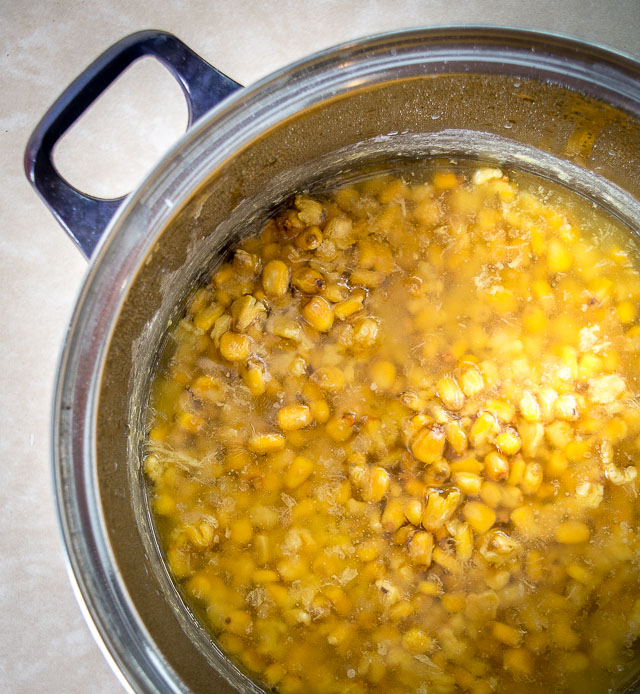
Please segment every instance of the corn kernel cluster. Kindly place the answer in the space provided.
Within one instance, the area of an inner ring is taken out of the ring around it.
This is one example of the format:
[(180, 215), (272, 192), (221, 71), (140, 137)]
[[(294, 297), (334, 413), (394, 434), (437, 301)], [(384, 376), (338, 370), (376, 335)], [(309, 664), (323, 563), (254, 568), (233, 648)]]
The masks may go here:
[(640, 275), (623, 231), (587, 203), (539, 188), (539, 182), (488, 167), (434, 168), (421, 178), (382, 176), (315, 197), (303, 193), (246, 242), (195, 293), (173, 335), (172, 356), (154, 384), (146, 471), (169, 567), (226, 652), (255, 679), (283, 694), (603, 692), (621, 686), (639, 669), (633, 646), (640, 633), (640, 519), (635, 462), (640, 444), (640, 411), (636, 397), (640, 360), (640, 327), (636, 322)]

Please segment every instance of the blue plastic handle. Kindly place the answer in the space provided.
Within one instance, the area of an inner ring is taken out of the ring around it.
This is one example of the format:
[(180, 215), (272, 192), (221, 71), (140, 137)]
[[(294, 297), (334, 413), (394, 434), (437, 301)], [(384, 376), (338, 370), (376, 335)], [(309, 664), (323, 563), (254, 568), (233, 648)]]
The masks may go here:
[(242, 86), (210, 65), (172, 34), (159, 31), (143, 31), (128, 36), (112, 46), (95, 60), (60, 96), (37, 125), (27, 145), (24, 161), (27, 177), (54, 216), (84, 255), (90, 257), (105, 229), (126, 196), (115, 199), (101, 199), (84, 194), (72, 186), (60, 176), (53, 163), (53, 150), (56, 143), (68, 129), (128, 66), (141, 57), (148, 56), (157, 58), (178, 81), (186, 97), (189, 115), (188, 127), (227, 96)]

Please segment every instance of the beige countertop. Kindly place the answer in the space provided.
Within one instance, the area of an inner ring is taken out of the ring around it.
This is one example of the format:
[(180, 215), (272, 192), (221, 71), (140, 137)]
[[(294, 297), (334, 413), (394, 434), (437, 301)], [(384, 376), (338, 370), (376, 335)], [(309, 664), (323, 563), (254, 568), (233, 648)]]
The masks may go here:
[[(327, 0), (223, 1), (57, 0), (0, 0), (0, 94), (0, 159), (3, 176), (0, 210), (1, 349), (4, 356), (0, 394), (0, 446), (3, 474), (0, 496), (2, 534), (0, 572), (0, 692), (115, 693), (123, 690), (90, 635), (70, 588), (55, 513), (50, 470), (50, 415), (56, 364), (65, 331), (87, 264), (28, 185), (22, 170), (22, 155), (30, 132), (52, 102), (76, 75), (113, 42), (134, 31), (149, 28), (164, 29), (176, 34), (209, 62), (245, 85), (302, 56), (333, 44), (372, 33), (412, 26), (472, 23), (509, 25), (560, 32), (607, 45), (640, 57), (640, 0), (540, 0), (536, 2), (423, 0)], [(55, 161), (69, 179), (88, 192), (106, 196), (127, 192), (179, 134), (186, 123), (186, 108), (177, 86), (161, 68), (148, 62), (135, 67), (59, 147)]]

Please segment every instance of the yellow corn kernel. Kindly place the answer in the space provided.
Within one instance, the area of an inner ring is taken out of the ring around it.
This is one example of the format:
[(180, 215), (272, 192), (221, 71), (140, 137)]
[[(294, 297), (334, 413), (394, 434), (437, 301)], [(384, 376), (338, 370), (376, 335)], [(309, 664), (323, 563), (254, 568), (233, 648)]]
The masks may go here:
[(523, 326), (528, 333), (536, 334), (543, 333), (547, 327), (548, 322), (547, 317), (542, 308), (538, 307), (533, 307), (526, 311), (523, 316)]
[(436, 388), (437, 393), (444, 405), (448, 409), (456, 411), (462, 408), (465, 398), (463, 391), (460, 388), (453, 376), (446, 376), (437, 381)]
[(380, 546), (378, 541), (374, 539), (370, 539), (362, 542), (356, 549), (356, 555), (362, 562), (369, 562), (374, 560), (380, 555)]
[(547, 252), (547, 261), (549, 269), (551, 273), (563, 273), (568, 271), (572, 264), (572, 258), (571, 254), (564, 244), (559, 239), (551, 239), (548, 245)]
[(271, 556), (270, 547), (270, 543), (268, 535), (262, 534), (258, 534), (254, 536), (252, 545), (253, 545), (254, 554), (259, 564), (265, 565), (269, 561)]
[(278, 412), (277, 417), (280, 428), (284, 431), (294, 431), (308, 426), (312, 421), (311, 409), (307, 405), (299, 404), (292, 404), (282, 407)]
[(390, 481), (389, 473), (383, 467), (376, 466), (371, 471), (368, 488), (368, 500), (374, 502), (380, 501), (385, 495), (388, 489)]
[(482, 501), (491, 508), (495, 508), (501, 503), (502, 497), (502, 493), (501, 486), (495, 482), (488, 481), (484, 481), (481, 487), (479, 495)]
[(261, 455), (279, 451), (283, 449), (285, 445), (285, 440), (283, 436), (279, 434), (267, 433), (269, 434), (257, 434), (250, 438), (248, 442), (248, 447), (250, 451)]
[(466, 605), (466, 597), (464, 593), (460, 592), (461, 593), (447, 593), (441, 597), (442, 606), (449, 612), (456, 613), (463, 612)]
[(251, 348), (252, 342), (251, 338), (247, 335), (228, 331), (223, 334), (220, 338), (220, 342), (219, 347), (221, 356), (229, 361), (234, 362), (244, 361), (249, 356)]
[(580, 418), (580, 413), (576, 397), (571, 394), (565, 394), (559, 396), (555, 402), (555, 413), (557, 418), (566, 421), (575, 421)]
[(636, 316), (636, 307), (634, 303), (630, 301), (626, 300), (619, 303), (616, 308), (616, 312), (618, 319), (621, 323), (626, 325), (631, 323), (635, 320)]
[(478, 501), (469, 501), (463, 507), (462, 512), (464, 517), (474, 531), (479, 534), (487, 532), (493, 525), (496, 519), (496, 515), (493, 509)]
[(478, 368), (474, 366), (467, 366), (464, 370), (460, 377), (460, 385), (464, 394), (470, 398), (481, 392), (485, 388), (485, 383), (482, 374)]
[(462, 569), (461, 565), (456, 558), (450, 553), (436, 546), (433, 551), (433, 562), (453, 575), (459, 575)]
[(162, 515), (171, 515), (174, 513), (176, 506), (176, 501), (173, 496), (165, 492), (158, 495), (154, 500), (154, 508), (157, 514)]
[(336, 613), (342, 616), (346, 616), (352, 611), (352, 604), (343, 589), (338, 586), (332, 585), (324, 586), (323, 592), (333, 605)]
[(245, 545), (249, 543), (253, 536), (253, 528), (251, 522), (248, 518), (244, 517), (232, 522), (230, 526), (230, 539), (238, 544)]
[(478, 495), (482, 485), (482, 478), (476, 473), (460, 471), (452, 474), (452, 483), (462, 492), (470, 496)]
[(487, 403), (487, 410), (495, 416), (499, 420), (506, 423), (512, 422), (515, 416), (515, 408), (511, 403), (501, 399), (493, 399)]
[(528, 506), (521, 506), (511, 510), (510, 518), (515, 527), (521, 535), (529, 536), (535, 531), (535, 516), (532, 508)]
[(264, 393), (266, 388), (265, 369), (264, 364), (260, 361), (256, 359), (249, 359), (246, 368), (242, 373), (243, 379), (245, 383), (254, 397), (258, 397)]
[(279, 579), (279, 575), (276, 571), (268, 569), (258, 569), (253, 573), (252, 577), (252, 581), (257, 584), (277, 582)]
[(416, 627), (414, 627), (405, 632), (402, 637), (402, 646), (414, 654), (422, 654), (432, 650), (435, 645), (434, 640), (422, 630)]
[(396, 377), (396, 368), (392, 361), (382, 360), (374, 363), (370, 369), (370, 376), (377, 389), (383, 391), (389, 390), (393, 387)]
[(492, 636), (502, 643), (513, 648), (517, 648), (522, 642), (522, 633), (518, 630), (511, 626), (502, 622), (494, 621), (491, 625)]
[(287, 671), (284, 665), (280, 663), (273, 663), (264, 670), (263, 677), (265, 681), (269, 686), (274, 687), (284, 678), (287, 673)]
[(543, 467), (540, 463), (534, 462), (526, 463), (519, 485), (523, 493), (528, 495), (535, 494), (542, 484), (544, 473)]
[(422, 503), (419, 499), (410, 499), (406, 504), (404, 510), (407, 520), (414, 525), (420, 525), (422, 517), (424, 513), (424, 507)]
[(313, 420), (321, 424), (323, 424), (327, 422), (330, 416), (330, 409), (326, 400), (322, 399), (318, 399), (310, 402), (309, 405)]
[(196, 327), (205, 332), (208, 332), (213, 326), (215, 322), (224, 312), (224, 307), (216, 302), (213, 302), (212, 304), (199, 310), (194, 316), (193, 321)]
[(344, 372), (339, 368), (335, 366), (326, 366), (318, 369), (311, 375), (311, 380), (318, 385), (321, 389), (331, 391), (338, 391), (343, 389), (345, 384)]
[(435, 189), (438, 190), (450, 190), (456, 188), (458, 185), (458, 178), (454, 172), (436, 172), (433, 176), (432, 182)]
[(510, 456), (515, 455), (521, 448), (521, 440), (517, 433), (513, 430), (508, 430), (501, 433), (496, 437), (495, 444), (499, 451), (504, 454)]
[(554, 533), (556, 541), (562, 544), (577, 544), (587, 542), (590, 537), (590, 531), (588, 526), (583, 522), (575, 520), (568, 520), (561, 523), (555, 528)]
[(353, 433), (355, 422), (355, 414), (350, 412), (346, 412), (340, 415), (335, 415), (328, 420), (325, 425), (325, 431), (330, 438), (337, 442), (344, 442), (348, 440)]
[(523, 676), (530, 677), (533, 673), (533, 660), (529, 652), (523, 647), (504, 650), (503, 661), (504, 668), (508, 670), (517, 676)]
[(387, 532), (395, 532), (405, 523), (404, 502), (398, 498), (387, 501), (381, 519), (382, 527)]
[(331, 306), (323, 297), (315, 296), (302, 308), (301, 313), (304, 319), (314, 328), (320, 332), (328, 332), (332, 327), (334, 319), (334, 314)]
[(489, 412), (480, 412), (472, 425), (469, 434), (469, 441), (472, 446), (477, 447), (492, 441), (498, 429), (498, 425), (494, 416)]
[(495, 481), (500, 481), (505, 480), (509, 476), (510, 466), (509, 461), (502, 455), (496, 451), (491, 451), (484, 457), (484, 468), (486, 476)]
[(322, 294), (325, 299), (326, 299), (332, 303), (339, 303), (347, 299), (349, 295), (349, 290), (347, 286), (338, 282), (329, 282)]
[(519, 405), (520, 412), (523, 418), (528, 422), (536, 422), (540, 421), (541, 414), (540, 413), (540, 408), (534, 395), (528, 392), (525, 392), (520, 400)]
[(419, 531), (414, 534), (411, 539), (409, 545), (409, 550), (410, 556), (414, 563), (423, 567), (429, 567), (431, 564), (434, 545), (433, 537), (430, 532)]
[(379, 330), (379, 325), (377, 321), (370, 317), (363, 317), (356, 320), (353, 325), (353, 338), (356, 343), (363, 347), (370, 347), (374, 346), (378, 338)]
[(334, 308), (335, 317), (342, 321), (362, 309), (366, 296), (366, 292), (361, 289), (354, 289), (347, 299), (338, 303)]
[(446, 440), (445, 433), (441, 426), (423, 427), (413, 438), (411, 445), (411, 451), (416, 459), (424, 463), (434, 463), (442, 457)]
[(323, 291), (326, 287), (326, 281), (323, 275), (319, 272), (308, 266), (304, 266), (295, 269), (292, 274), (291, 280), (291, 284), (301, 291), (307, 294), (317, 294)]
[(453, 420), (445, 423), (445, 435), (447, 441), (456, 454), (461, 455), (467, 450), (467, 436), (460, 422)]
[(181, 428), (190, 432), (195, 433), (201, 430), (205, 425), (205, 420), (200, 416), (190, 412), (183, 412), (178, 415), (176, 419)]
[(311, 474), (314, 468), (313, 462), (307, 458), (298, 455), (292, 462), (286, 472), (284, 478), (284, 484), (289, 489), (294, 489), (300, 486)]

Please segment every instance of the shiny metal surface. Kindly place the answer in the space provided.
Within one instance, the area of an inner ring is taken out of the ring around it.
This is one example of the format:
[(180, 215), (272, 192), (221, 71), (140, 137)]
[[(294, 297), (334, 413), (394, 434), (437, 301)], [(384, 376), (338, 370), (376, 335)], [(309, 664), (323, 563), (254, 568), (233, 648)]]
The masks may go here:
[(77, 588), (106, 650), (131, 690), (142, 692), (223, 692), (260, 690), (223, 657), (186, 607), (166, 572), (148, 511), (140, 462), (146, 393), (168, 322), (203, 268), (216, 261), (234, 239), (255, 229), (256, 221), (295, 189), (357, 168), (430, 155), (477, 156), (534, 170), (554, 165), (557, 177), (569, 176), (572, 183), (636, 226), (640, 181), (640, 64), (626, 57), (560, 38), (513, 30), (456, 28), (401, 32), (355, 42), (311, 57), (231, 96), (190, 130), (122, 207), (96, 251), (69, 330), (61, 364), (55, 405), (54, 464), (60, 520)]

